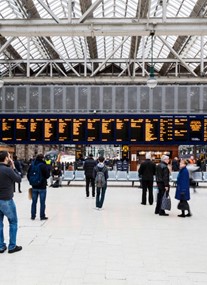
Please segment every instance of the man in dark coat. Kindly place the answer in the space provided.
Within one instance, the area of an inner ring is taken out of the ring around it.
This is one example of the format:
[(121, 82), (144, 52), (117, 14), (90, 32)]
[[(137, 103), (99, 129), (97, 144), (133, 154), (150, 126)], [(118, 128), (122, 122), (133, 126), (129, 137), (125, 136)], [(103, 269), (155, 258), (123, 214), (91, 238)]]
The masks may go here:
[(158, 189), (157, 202), (155, 210), (155, 214), (159, 214), (161, 216), (168, 216), (168, 215), (165, 211), (161, 209), (162, 199), (165, 192), (169, 193), (170, 185), (169, 183), (170, 179), (170, 173), (168, 168), (169, 158), (168, 156), (164, 155), (161, 157), (161, 161), (156, 167), (156, 181)]
[(146, 201), (147, 189), (149, 193), (148, 200), (150, 205), (154, 204), (153, 203), (153, 183), (156, 167), (155, 163), (151, 161), (151, 153), (146, 153), (146, 160), (143, 162), (142, 162), (138, 171), (139, 173), (139, 177), (141, 178), (142, 192), (142, 199), (141, 203), (142, 205), (146, 205)]
[(96, 162), (93, 158), (93, 155), (91, 154), (90, 153), (87, 159), (86, 159), (83, 167), (85, 172), (86, 182), (86, 197), (88, 198), (90, 194), (89, 191), (89, 187), (91, 184), (92, 190), (92, 197), (95, 197), (95, 180), (93, 176), (93, 170), (97, 163)]

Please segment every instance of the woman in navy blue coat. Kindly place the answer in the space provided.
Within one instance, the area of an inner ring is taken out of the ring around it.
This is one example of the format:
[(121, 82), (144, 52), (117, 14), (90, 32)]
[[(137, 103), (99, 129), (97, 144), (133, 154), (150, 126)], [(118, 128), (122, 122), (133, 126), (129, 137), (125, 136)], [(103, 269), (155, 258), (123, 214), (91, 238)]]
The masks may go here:
[[(178, 205), (178, 209), (182, 211), (182, 215), (177, 215), (180, 217), (189, 217), (193, 214), (191, 214), (189, 205), (187, 201), (190, 200), (190, 190), (189, 173), (187, 167), (186, 169), (187, 163), (187, 161), (183, 160), (181, 160), (180, 163), (180, 169), (177, 180), (177, 185), (175, 195), (175, 199), (180, 200), (179, 204)], [(189, 211), (187, 215), (185, 215), (185, 210)]]

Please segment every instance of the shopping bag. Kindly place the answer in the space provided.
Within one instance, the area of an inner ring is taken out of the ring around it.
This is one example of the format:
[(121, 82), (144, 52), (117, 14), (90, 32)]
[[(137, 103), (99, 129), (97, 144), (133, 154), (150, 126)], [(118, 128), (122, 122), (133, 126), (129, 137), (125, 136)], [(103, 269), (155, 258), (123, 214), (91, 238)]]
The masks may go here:
[(31, 200), (32, 198), (32, 188), (29, 188), (28, 191), (28, 199)]
[(161, 209), (164, 210), (171, 210), (171, 199), (169, 193), (165, 192), (162, 199)]

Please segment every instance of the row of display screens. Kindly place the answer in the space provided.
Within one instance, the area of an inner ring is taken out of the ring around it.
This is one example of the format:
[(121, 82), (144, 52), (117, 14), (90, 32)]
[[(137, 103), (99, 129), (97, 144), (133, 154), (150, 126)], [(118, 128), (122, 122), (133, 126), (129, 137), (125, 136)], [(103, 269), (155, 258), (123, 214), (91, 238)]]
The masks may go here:
[(201, 115), (124, 115), (65, 115), (33, 115), (0, 115), (0, 141), (7, 143), (15, 144), (22, 143), (26, 144), (33, 143), (49, 143), (56, 144), (60, 143), (79, 144), (98, 144), (102, 143), (113, 144), (138, 144), (142, 143), (153, 144), (161, 143), (166, 144), (203, 144), (207, 142), (207, 116)]

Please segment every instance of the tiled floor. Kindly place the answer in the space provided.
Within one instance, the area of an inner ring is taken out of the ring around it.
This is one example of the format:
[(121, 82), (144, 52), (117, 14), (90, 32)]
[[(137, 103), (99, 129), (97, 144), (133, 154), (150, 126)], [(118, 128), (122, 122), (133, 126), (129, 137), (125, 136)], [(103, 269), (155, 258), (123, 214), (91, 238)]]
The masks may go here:
[[(174, 188), (171, 189), (172, 209), (169, 217), (163, 217), (154, 214), (154, 206), (144, 206), (140, 204), (141, 196), (141, 190), (137, 187), (133, 187), (128, 183), (121, 183), (116, 188), (111, 182), (108, 187), (103, 211), (95, 210), (95, 199), (85, 199), (85, 190), (84, 183), (77, 185), (73, 182), (68, 186), (60, 188), (48, 188), (47, 209), (48, 221), (30, 220), (30, 201), (27, 196), (28, 183), (25, 178), (22, 184), (23, 194), (16, 193), (15, 198), (19, 219), (18, 244), (24, 246), (22, 251), (11, 255), (6, 252), (0, 255), (0, 284), (7, 285), (13, 284), (22, 285), (80, 285), (84, 284), (93, 285), (207, 285), (207, 184), (198, 188), (196, 193), (191, 192), (191, 199), (190, 203), (193, 215), (191, 218), (177, 218), (179, 212), (176, 208), (177, 202), (174, 198)], [(5, 219), (5, 230), (6, 240), (8, 240), (8, 224)]]

